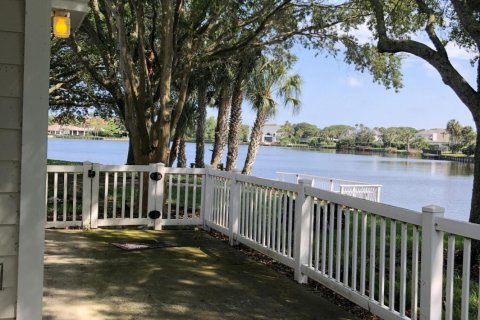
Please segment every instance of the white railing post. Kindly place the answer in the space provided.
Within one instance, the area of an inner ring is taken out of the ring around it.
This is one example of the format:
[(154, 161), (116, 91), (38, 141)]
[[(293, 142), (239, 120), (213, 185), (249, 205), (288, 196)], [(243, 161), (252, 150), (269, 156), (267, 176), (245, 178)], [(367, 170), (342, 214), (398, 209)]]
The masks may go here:
[(162, 230), (163, 224), (163, 208), (165, 177), (165, 164), (161, 163), (157, 163), (155, 166), (155, 172), (161, 173), (161, 179), (157, 181), (154, 181), (155, 185), (155, 194), (154, 201), (155, 205), (155, 210), (158, 210), (160, 213), (160, 217), (154, 221), (154, 230)]
[(82, 189), (82, 227), (85, 229), (90, 229), (91, 209), (92, 182), (89, 176), (89, 171), (92, 170), (92, 163), (88, 162), (83, 162), (83, 173), (82, 180), (83, 178)]
[(90, 222), (90, 229), (94, 229), (98, 228), (98, 211), (99, 189), (99, 164), (94, 163), (92, 166), (93, 178), (91, 178), (91, 199)]
[(237, 244), (237, 238), (239, 231), (240, 204), (241, 196), (241, 185), (236, 178), (239, 173), (234, 169), (230, 186), (229, 213), (229, 241), (231, 246)]
[[(155, 172), (156, 172), (157, 168), (156, 169), (156, 164), (150, 164), (149, 167), (149, 171), (147, 179), (148, 179), (148, 189), (147, 210), (147, 218), (149, 217), (149, 213), (155, 209), (156, 204), (155, 200), (156, 190), (156, 181), (155, 181), (151, 178), (151, 174)], [(148, 225), (149, 227), (154, 226), (154, 222), (150, 219), (147, 221), (149, 221)]]
[(443, 273), (443, 232), (437, 231), (435, 226), (437, 217), (443, 217), (444, 213), (444, 208), (433, 205), (422, 207), (422, 228), (421, 265), (420, 300), (420, 319), (425, 320), (429, 319), (434, 320), (440, 320), (442, 317), (442, 295)]
[(380, 196), (381, 188), (382, 187), (378, 186), (376, 188), (376, 202), (380, 202)]
[(311, 206), (312, 198), (305, 195), (305, 186), (312, 186), (312, 180), (303, 179), (298, 181), (298, 189), (297, 196), (295, 200), (295, 215), (294, 222), (295, 220), (294, 235), (294, 263), (295, 261), (294, 276), (295, 280), (300, 283), (306, 283), (308, 279), (301, 271), (302, 265), (308, 264), (308, 260), (310, 247), (310, 224), (312, 223), (311, 218)]
[(213, 189), (213, 185), (211, 180), (210, 171), (211, 170), (209, 165), (205, 165), (205, 174), (204, 178), (205, 182), (204, 186), (205, 186), (204, 196), (203, 207), (204, 205), (203, 212), (203, 226), (205, 230), (209, 231), (209, 228), (207, 224), (211, 216), (212, 205)]
[(202, 225), (204, 224), (205, 214), (205, 200), (206, 182), (206, 174), (204, 170), (204, 173), (202, 177), (201, 187), (201, 191), (200, 210), (200, 219), (202, 223)]

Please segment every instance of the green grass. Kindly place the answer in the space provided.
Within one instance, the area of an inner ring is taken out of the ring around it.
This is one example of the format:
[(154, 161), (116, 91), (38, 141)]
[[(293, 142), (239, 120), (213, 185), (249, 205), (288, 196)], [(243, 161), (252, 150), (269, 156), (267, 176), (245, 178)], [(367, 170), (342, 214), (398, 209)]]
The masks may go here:
[(468, 156), (462, 153), (453, 153), (450, 151), (442, 151), (441, 155), (446, 156), (457, 157), (461, 158), (468, 157)]

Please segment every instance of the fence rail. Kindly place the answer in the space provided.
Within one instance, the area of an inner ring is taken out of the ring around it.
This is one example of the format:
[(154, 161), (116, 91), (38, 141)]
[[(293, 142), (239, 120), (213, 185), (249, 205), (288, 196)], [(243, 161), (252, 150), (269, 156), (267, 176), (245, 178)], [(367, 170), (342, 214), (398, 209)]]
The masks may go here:
[(272, 180), (209, 169), (189, 169), (167, 168), (160, 164), (145, 166), (108, 166), (86, 163), (82, 166), (49, 166), (47, 176), (47, 227), (79, 226), (96, 228), (100, 226), (145, 224), (158, 229), (170, 225), (203, 225), (228, 236), (232, 245), (241, 243), (293, 269), (296, 282), (305, 283), (309, 278), (316, 281), (385, 319), (480, 319), (478, 251), (480, 236), (480, 225), (443, 218), (443, 209), (435, 206), (423, 207), (421, 213), (347, 195), (346, 188), (358, 186), (342, 182), (344, 193), (327, 190), (314, 186), (312, 180), (300, 179), (294, 183)]

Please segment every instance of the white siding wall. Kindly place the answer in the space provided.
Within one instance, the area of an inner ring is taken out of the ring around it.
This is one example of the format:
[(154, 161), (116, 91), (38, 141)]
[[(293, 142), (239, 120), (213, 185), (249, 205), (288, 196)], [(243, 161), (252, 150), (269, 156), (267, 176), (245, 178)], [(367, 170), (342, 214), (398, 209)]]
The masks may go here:
[(15, 319), (16, 303), (18, 259), (18, 233), (19, 209), (20, 203), (19, 199), (21, 144), (21, 134), (23, 66), (24, 52), (23, 48), (24, 38), (24, 14), (25, 2), (18, 0), (0, 0), (0, 42), (1, 46), (0, 55), (0, 263), (3, 263), (4, 278), (3, 283), (4, 290), (0, 291), (0, 319)]

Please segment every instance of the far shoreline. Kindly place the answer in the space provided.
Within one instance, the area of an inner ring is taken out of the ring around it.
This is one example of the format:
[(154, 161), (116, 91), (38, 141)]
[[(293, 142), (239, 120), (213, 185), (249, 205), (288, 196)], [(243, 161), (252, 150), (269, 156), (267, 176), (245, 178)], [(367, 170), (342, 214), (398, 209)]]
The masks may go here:
[[(375, 154), (393, 157), (404, 157), (421, 158), (421, 151), (409, 154), (404, 150), (397, 150), (394, 152), (390, 151), (386, 151), (382, 148), (367, 148), (367, 147), (359, 149), (351, 148), (345, 148), (339, 149), (331, 147), (313, 147), (306, 145), (290, 145), (292, 146), (276, 144), (261, 144), (262, 147), (269, 147), (293, 149), (298, 150), (341, 153), (346, 154), (346, 153), (362, 155), (373, 155)], [(48, 138), (55, 139), (87, 140), (102, 141), (123, 141), (127, 142), (129, 141), (128, 137), (123, 138), (107, 137), (83, 136), (61, 135), (48, 135)], [(186, 143), (195, 143), (194, 139), (187, 139)], [(248, 142), (243, 141), (238, 144), (241, 145), (248, 145)], [(205, 143), (213, 143), (213, 140), (205, 140)]]
[[(421, 150), (414, 149), (406, 150), (401, 150), (385, 148), (361, 147), (338, 148), (334, 147), (314, 147), (306, 145), (291, 145), (269, 144), (263, 143), (261, 147), (272, 147), (299, 150), (325, 152), (344, 154), (369, 155), (382, 155), (388, 157), (394, 157), (411, 158), (431, 160), (456, 162), (458, 163), (473, 164), (473, 157), (460, 157), (448, 155), (449, 156), (439, 156), (433, 157), (429, 154), (425, 155)], [(128, 142), (130, 138), (126, 137), (114, 138), (116, 137), (107, 137), (64, 135), (48, 135), (48, 138), (55, 139), (87, 140), (106, 141), (117, 141)], [(194, 139), (187, 139), (186, 143), (195, 143)], [(241, 145), (248, 145), (248, 142), (243, 141), (238, 144)], [(213, 143), (213, 140), (205, 140), (205, 143)]]

